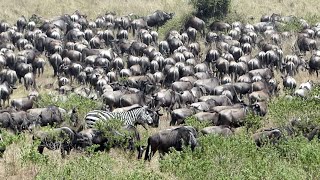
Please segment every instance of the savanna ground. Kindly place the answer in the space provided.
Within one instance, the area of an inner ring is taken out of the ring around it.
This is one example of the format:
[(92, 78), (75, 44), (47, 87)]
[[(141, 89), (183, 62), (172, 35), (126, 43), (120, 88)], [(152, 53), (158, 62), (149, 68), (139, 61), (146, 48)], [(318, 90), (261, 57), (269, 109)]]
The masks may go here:
[[(199, 141), (202, 146), (194, 152), (174, 152), (159, 162), (157, 154), (150, 162), (138, 161), (130, 154), (113, 148), (109, 153), (97, 153), (90, 156), (74, 151), (65, 159), (61, 159), (59, 151), (46, 151), (43, 156), (39, 155), (31, 142), (30, 136), (6, 136), (15, 143), (7, 147), (4, 157), (0, 160), (0, 179), (132, 179), (275, 179), (320, 179), (320, 174), (318, 170), (320, 166), (320, 145), (317, 141), (308, 142), (302, 136), (282, 142), (277, 147), (269, 146), (257, 150), (250, 137), (252, 132), (261, 127), (283, 126), (290, 118), (299, 117), (306, 122), (319, 122), (320, 105), (318, 100), (310, 98), (306, 100), (296, 99), (289, 101), (281, 96), (286, 92), (282, 92), (280, 97), (273, 98), (269, 104), (269, 114), (263, 118), (249, 116), (247, 121), (251, 123), (249, 131), (230, 138), (222, 138), (213, 136), (207, 137), (200, 137)], [(44, 1), (36, 0), (32, 1), (26, 0), (1, 0), (0, 5), (0, 19), (13, 24), (19, 16), (24, 15), (28, 18), (33, 14), (41, 15), (46, 20), (65, 13), (72, 13), (76, 10), (88, 15), (88, 19), (93, 19), (109, 10), (121, 15), (132, 13), (139, 15), (146, 15), (158, 9), (170, 12), (175, 12), (175, 17), (159, 30), (161, 37), (167, 31), (173, 28), (179, 28), (181, 21), (193, 11), (193, 7), (188, 4), (188, 0), (138, 0), (134, 1), (128, 0), (92, 0), (88, 1), (76, 0), (58, 0)], [(317, 8), (317, 0), (298, 1), (294, 0), (233, 0), (231, 4), (231, 11), (226, 20), (231, 21), (238, 20), (251, 23), (259, 21), (262, 14), (280, 13), (282, 15), (293, 15), (317, 22), (320, 12)], [(54, 102), (62, 107), (69, 109), (75, 105), (80, 108), (82, 116), (85, 112), (100, 104), (93, 101), (73, 96), (66, 102)], [(49, 93), (53, 89), (44, 89), (43, 85), (57, 81), (52, 76), (52, 71), (47, 64), (47, 72), (38, 79), (38, 85), (42, 93)], [(158, 129), (141, 130), (144, 143), (149, 135), (161, 129), (168, 127), (168, 122), (164, 116)], [(310, 79), (319, 84), (318, 79), (314, 76), (309, 76), (308, 72), (301, 72), (295, 77), (298, 84)], [(283, 47), (285, 55), (291, 53), (291, 48), (294, 42), (294, 37), (286, 41)], [(21, 87), (14, 91), (12, 98), (25, 96), (28, 92)], [(42, 106), (52, 103), (52, 97), (46, 95), (38, 105)], [(319, 95), (320, 89), (315, 87), (311, 95)], [(199, 128), (204, 125), (196, 123), (191, 118), (190, 123)], [(276, 78), (280, 81), (280, 74)], [(309, 53), (306, 58), (310, 57)]]

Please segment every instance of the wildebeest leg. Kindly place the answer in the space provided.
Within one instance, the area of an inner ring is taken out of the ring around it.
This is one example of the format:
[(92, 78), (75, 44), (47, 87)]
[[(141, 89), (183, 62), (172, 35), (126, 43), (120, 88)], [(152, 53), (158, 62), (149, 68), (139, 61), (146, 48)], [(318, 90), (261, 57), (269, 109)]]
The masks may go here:
[(41, 154), (43, 154), (44, 149), (44, 145), (43, 147), (42, 142), (38, 147), (38, 152)]
[(171, 113), (171, 117), (170, 126), (171, 126), (175, 125), (177, 121), (175, 116), (172, 116), (172, 111)]
[[(10, 96), (8, 96), (7, 101), (8, 106), (10, 106)], [(5, 107), (5, 99), (4, 102), (4, 106), (2, 107)]]
[(61, 150), (61, 154), (62, 158), (65, 158), (65, 148), (63, 146), (59, 149)]
[(142, 124), (141, 125), (145, 128), (143, 129), (148, 130), (146, 124), (144, 123)]
[(131, 150), (129, 151), (134, 151), (134, 143), (132, 138), (130, 139), (129, 140), (129, 141), (127, 149)]
[(171, 119), (170, 124), (170, 126), (174, 126), (176, 124), (176, 120)]
[(138, 159), (141, 159), (144, 151), (145, 149), (146, 148), (142, 146), (138, 146), (137, 148), (138, 154)]
[(151, 157), (150, 159), (150, 154), (149, 153), (151, 146), (151, 138), (149, 137), (147, 142), (148, 142), (146, 149), (145, 156), (144, 160), (149, 160), (150, 162)]
[(185, 120), (183, 119), (178, 119), (177, 121), (177, 125), (184, 124), (185, 122)]
[(159, 150), (159, 154), (160, 153), (160, 149), (158, 149), (160, 147), (158, 146), (151, 146), (151, 152), (149, 158), (149, 162), (151, 159), (155, 154), (157, 150)]
[(106, 143), (104, 143), (100, 144), (101, 145), (97, 148), (96, 149), (96, 153), (98, 151), (102, 151), (106, 150), (109, 151), (110, 147), (109, 149)]
[(307, 138), (310, 142), (314, 137), (314, 135), (315, 137), (317, 133), (318, 135), (318, 137), (319, 139), (318, 128), (315, 129), (311, 131), (311, 132), (307, 137)]
[(160, 159), (163, 159), (165, 154), (165, 152), (164, 151), (159, 149), (159, 153)]
[(71, 155), (70, 154), (72, 148), (70, 144), (66, 144), (68, 145), (64, 145), (64, 149), (67, 151), (67, 155)]

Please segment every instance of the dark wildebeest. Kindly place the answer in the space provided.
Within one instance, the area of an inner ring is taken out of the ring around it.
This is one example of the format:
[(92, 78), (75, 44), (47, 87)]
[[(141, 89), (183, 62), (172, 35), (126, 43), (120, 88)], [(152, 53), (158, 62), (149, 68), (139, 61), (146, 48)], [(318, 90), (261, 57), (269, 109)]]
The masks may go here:
[(196, 138), (197, 137), (197, 133), (195, 129), (193, 127), (189, 126), (184, 126), (180, 127), (175, 127), (177, 128), (163, 130), (153, 135), (148, 138), (148, 143), (145, 155), (145, 160), (149, 160), (150, 161), (152, 157), (158, 149), (161, 158), (166, 154), (164, 153), (168, 153), (171, 147), (175, 148), (177, 151), (181, 151), (183, 146), (186, 145), (190, 145), (192, 150), (198, 145)]
[(153, 13), (154, 14), (149, 15), (145, 18), (147, 22), (147, 25), (151, 27), (154, 27), (154, 25), (157, 29), (158, 32), (159, 26), (160, 26), (164, 25), (168, 20), (172, 19), (172, 18), (174, 15), (174, 13), (167, 13), (163, 11), (157, 10)]
[(51, 150), (55, 150), (59, 148), (60, 148), (62, 158), (66, 157), (65, 156), (65, 151), (67, 151), (67, 155), (69, 155), (72, 148), (74, 147), (76, 140), (75, 132), (69, 128), (67, 127), (60, 127), (62, 128), (57, 128), (51, 131), (52, 132), (40, 131), (36, 132), (33, 136), (33, 140), (40, 140), (40, 143), (38, 147), (38, 151), (41, 155), (43, 152), (45, 147)]

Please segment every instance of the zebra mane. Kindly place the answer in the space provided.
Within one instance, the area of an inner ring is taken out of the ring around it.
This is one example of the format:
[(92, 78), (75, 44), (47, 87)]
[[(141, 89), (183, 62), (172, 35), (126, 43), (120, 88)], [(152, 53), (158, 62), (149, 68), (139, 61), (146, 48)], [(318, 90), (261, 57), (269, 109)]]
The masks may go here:
[(134, 107), (129, 110), (130, 111), (141, 108), (145, 108), (142, 106), (136, 106), (138, 107)]

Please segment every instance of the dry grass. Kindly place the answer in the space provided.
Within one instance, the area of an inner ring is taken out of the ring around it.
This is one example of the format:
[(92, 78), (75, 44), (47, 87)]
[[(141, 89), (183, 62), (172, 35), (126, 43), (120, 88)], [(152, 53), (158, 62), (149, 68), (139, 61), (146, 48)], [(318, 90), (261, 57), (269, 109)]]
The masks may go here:
[(300, 17), (308, 17), (312, 15), (316, 15), (318, 16), (320, 15), (320, 11), (318, 11), (318, 6), (319, 1), (315, 0), (306, 0), (302, 1), (292, 0), (253, 0), (255, 1), (247, 0), (232, 0), (232, 1), (231, 5), (232, 9), (231, 11), (236, 12), (248, 18), (254, 18), (254, 22), (260, 21), (260, 17), (263, 15), (271, 15), (272, 13), (276, 13), (287, 16), (292, 15)]
[(108, 11), (115, 12), (120, 15), (127, 15), (131, 13), (138, 15), (146, 15), (158, 9), (167, 11), (171, 12), (175, 12), (176, 16), (190, 12), (193, 8), (184, 0), (177, 0), (173, 1), (167, 0), (139, 0), (135, 1), (127, 0), (90, 0), (86, 1), (80, 0), (43, 0), (45, 1), (37, 0), (33, 1), (25, 0), (2, 0), (0, 3), (0, 8), (1, 10), (0, 15), (1, 19), (5, 20), (11, 23), (15, 23), (16, 19), (22, 15), (26, 17), (31, 17), (32, 14), (36, 14), (41, 16), (46, 19), (50, 19), (56, 16), (58, 16), (66, 13), (70, 14), (78, 10), (88, 16), (88, 19), (95, 19), (99, 15), (101, 15)]

